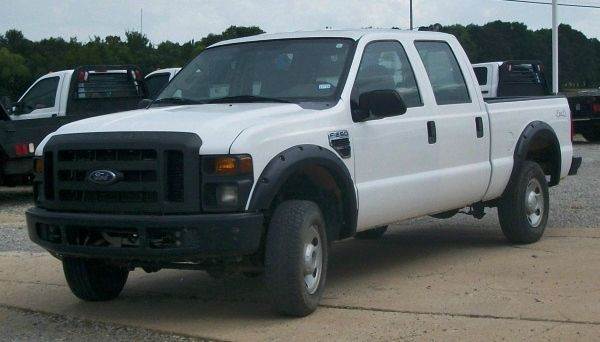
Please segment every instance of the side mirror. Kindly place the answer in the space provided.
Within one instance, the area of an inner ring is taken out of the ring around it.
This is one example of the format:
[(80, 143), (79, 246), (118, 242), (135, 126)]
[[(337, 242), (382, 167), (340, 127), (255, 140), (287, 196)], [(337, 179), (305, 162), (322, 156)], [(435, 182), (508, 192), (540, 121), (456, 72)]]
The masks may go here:
[(389, 89), (390, 90), (376, 90), (364, 93), (360, 95), (359, 100), (358, 109), (353, 112), (353, 117), (355, 121), (365, 121), (369, 116), (382, 117), (387, 117), (405, 114), (407, 111), (406, 105), (397, 91)]
[(10, 111), (10, 114), (13, 115), (19, 115), (23, 113), (24, 105), (22, 102), (16, 102), (12, 107)]
[(147, 109), (153, 102), (153, 100), (149, 99), (142, 99), (138, 104), (138, 109)]

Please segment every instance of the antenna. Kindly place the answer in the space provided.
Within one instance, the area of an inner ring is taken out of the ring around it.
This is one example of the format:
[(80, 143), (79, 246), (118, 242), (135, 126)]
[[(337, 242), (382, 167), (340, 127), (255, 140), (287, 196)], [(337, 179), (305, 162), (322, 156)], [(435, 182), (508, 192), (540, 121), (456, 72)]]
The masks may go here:
[(413, 22), (413, 0), (410, 0), (410, 30), (412, 31), (414, 29)]

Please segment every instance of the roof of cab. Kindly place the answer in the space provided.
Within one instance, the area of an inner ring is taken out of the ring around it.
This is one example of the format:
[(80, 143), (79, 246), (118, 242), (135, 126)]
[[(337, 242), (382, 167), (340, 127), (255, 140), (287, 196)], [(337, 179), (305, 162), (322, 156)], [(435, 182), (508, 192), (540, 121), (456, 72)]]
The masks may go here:
[(385, 34), (412, 35), (419, 39), (447, 39), (454, 36), (445, 33), (425, 31), (415, 31), (395, 29), (359, 29), (355, 30), (330, 30), (308, 31), (302, 31), (268, 34), (264, 34), (222, 41), (212, 45), (210, 47), (257, 41), (285, 39), (314, 38), (346, 38), (356, 40), (358, 40), (365, 36), (373, 34)]

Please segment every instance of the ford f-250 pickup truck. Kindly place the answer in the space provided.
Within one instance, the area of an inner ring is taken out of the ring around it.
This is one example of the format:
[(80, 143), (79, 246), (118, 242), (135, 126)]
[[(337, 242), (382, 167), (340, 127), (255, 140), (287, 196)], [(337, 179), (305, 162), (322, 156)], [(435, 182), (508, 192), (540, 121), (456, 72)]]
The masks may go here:
[(83, 66), (75, 69), (49, 73), (39, 78), (21, 97), (9, 112), (10, 116), (0, 117), (0, 186), (5, 185), (11, 186), (30, 183), (33, 176), (32, 169), (35, 148), (45, 136), (67, 123), (94, 116), (136, 109), (140, 101), (148, 97), (140, 69), (134, 66)]
[(405, 32), (397, 30), (360, 30), (270, 34), (227, 41), (212, 45), (184, 68), (147, 109), (97, 117), (69, 124), (47, 137), (37, 149), (35, 191), (36, 207), (26, 212), (30, 238), (62, 261), (67, 282), (75, 296), (88, 301), (108, 300), (120, 295), (130, 271), (138, 267), (150, 272), (165, 268), (207, 270), (212, 276), (235, 271), (251, 275), (263, 272), (274, 308), (285, 315), (305, 316), (315, 310), (323, 293), (332, 241), (354, 237), (363, 239), (380, 237), (392, 222), (421, 216), (450, 217), (463, 208), (480, 219), (486, 207), (497, 207), (503, 232), (511, 243), (532, 243), (540, 239), (546, 227), (550, 205), (548, 187), (558, 185), (562, 178), (575, 173), (580, 162), (573, 162), (569, 108), (564, 97), (535, 97), (484, 101), (474, 71), (463, 49), (452, 35), (429, 32)]

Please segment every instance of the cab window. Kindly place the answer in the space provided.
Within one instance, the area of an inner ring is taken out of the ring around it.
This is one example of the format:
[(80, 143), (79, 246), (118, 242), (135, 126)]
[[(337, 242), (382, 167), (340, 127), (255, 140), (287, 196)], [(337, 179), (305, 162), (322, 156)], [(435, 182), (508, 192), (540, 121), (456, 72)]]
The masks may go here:
[(169, 81), (170, 77), (170, 73), (159, 73), (161, 74), (156, 74), (146, 78), (145, 82), (148, 89), (149, 98), (153, 99), (156, 97)]
[(486, 67), (475, 67), (474, 70), (475, 73), (479, 84), (482, 86), (483, 86), (487, 85), (488, 75), (488, 68)]
[(368, 44), (365, 48), (356, 78), (352, 96), (352, 104), (357, 105), (361, 94), (376, 90), (395, 90), (400, 96), (405, 103), (407, 108), (420, 106), (423, 104), (421, 98), (414, 73), (403, 46), (399, 42), (393, 41), (382, 41)]
[(450, 46), (446, 42), (423, 41), (414, 43), (426, 69), (427, 74), (434, 92), (435, 98), (438, 105), (447, 105), (454, 104), (471, 103), (471, 101), (467, 86), (458, 62)]
[(51, 108), (55, 106), (56, 96), (59, 83), (59, 77), (51, 77), (42, 80), (35, 84), (23, 98), (21, 102), (22, 103), (20, 112), (14, 114), (27, 114), (39, 109)]

